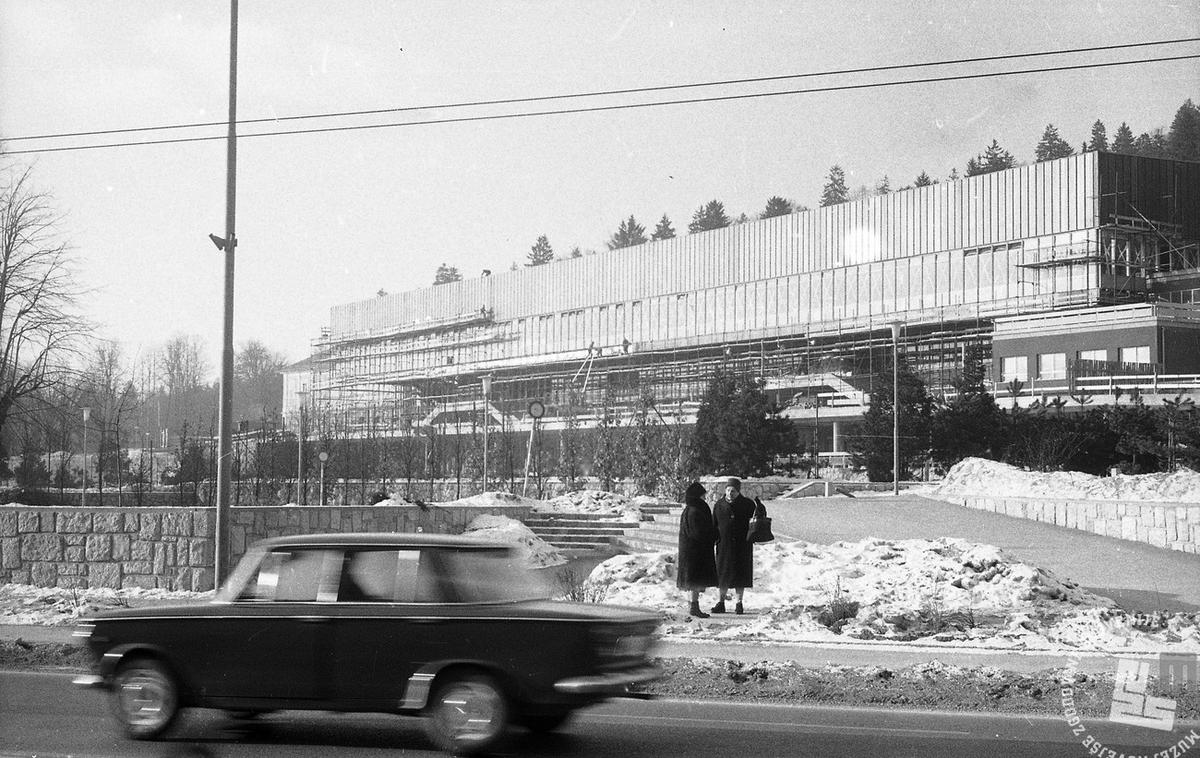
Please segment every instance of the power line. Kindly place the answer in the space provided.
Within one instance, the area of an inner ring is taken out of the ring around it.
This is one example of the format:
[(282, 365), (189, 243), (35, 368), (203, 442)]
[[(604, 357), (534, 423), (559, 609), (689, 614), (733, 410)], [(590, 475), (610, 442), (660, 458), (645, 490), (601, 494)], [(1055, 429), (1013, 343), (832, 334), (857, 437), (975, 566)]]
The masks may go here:
[[(922, 84), (949, 82), (1076, 70), (1105, 68), (1198, 59), (1198, 54), (1194, 54), (1143, 59), (1044, 67), (1027, 69), (855, 84), (850, 84), (755, 93), (748, 93), (668, 100), (644, 103), (632, 103), (547, 110), (384, 123), (269, 131), (241, 135), (240, 139), (273, 136), (325, 133), (414, 126), (425, 126), (601, 112), (739, 100), (790, 95), (823, 93)], [(10, 155), (200, 142), (227, 139), (224, 135), (150, 140), (5, 151)], [(410, 110), (431, 110), (439, 106), (424, 106)]]
[[(1177, 44), (1200, 41), (1200, 37), (1020, 53), (890, 65), (716, 81), (608, 90), (517, 98), (484, 100), (428, 105), (309, 114), (239, 120), (238, 124), (245, 125), (315, 119), (387, 114), (425, 110), (515, 104), (698, 88), (856, 74), (1018, 59), (1055, 55), (1068, 55)], [(5, 138), (10, 142), (16, 141), (134, 133), (220, 126), (225, 126), (227, 121), (166, 125), (21, 136)]]

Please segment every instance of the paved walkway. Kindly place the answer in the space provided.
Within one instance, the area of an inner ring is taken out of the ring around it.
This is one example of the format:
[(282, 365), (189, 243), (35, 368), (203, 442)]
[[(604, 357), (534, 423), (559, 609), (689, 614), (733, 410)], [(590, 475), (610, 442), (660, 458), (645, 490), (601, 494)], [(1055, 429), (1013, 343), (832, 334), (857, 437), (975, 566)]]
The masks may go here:
[(1113, 598), (1129, 611), (1200, 611), (1200, 556), (1097, 535), (1088, 532), (968, 508), (918, 496), (902, 494), (898, 497), (812, 498), (773, 501), (768, 505), (776, 535), (824, 544), (868, 538), (901, 539), (955, 537), (997, 545), (1025, 561), (1050, 570), (1062, 578), (1072, 579), (1091, 591)]

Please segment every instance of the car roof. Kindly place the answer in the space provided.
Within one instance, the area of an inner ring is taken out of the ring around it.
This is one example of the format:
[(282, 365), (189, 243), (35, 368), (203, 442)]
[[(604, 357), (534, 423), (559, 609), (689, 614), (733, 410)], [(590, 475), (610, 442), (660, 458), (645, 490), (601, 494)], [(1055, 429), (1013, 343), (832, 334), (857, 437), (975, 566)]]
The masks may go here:
[(355, 547), (370, 546), (393, 547), (422, 547), (427, 546), (481, 548), (510, 548), (511, 546), (504, 543), (483, 540), (469, 536), (444, 534), (380, 532), (381, 533), (331, 533), (292, 535), (269, 538), (256, 543), (256, 547), (270, 548), (279, 547)]

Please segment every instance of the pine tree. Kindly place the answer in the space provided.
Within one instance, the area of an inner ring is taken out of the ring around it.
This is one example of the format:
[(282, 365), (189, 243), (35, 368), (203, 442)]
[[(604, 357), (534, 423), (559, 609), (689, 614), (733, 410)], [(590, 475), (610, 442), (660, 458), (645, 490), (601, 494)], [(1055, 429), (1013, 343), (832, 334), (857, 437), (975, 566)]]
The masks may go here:
[(455, 267), (442, 263), (438, 268), (435, 274), (434, 285), (439, 285), (451, 282), (460, 281), (462, 278), (460, 271)]
[(1107, 151), (1109, 148), (1105, 125), (1099, 119), (1094, 122), (1091, 131), (1091, 139), (1087, 146), (1090, 151)]
[(937, 180), (933, 179), (923, 170), (916, 178), (914, 181), (914, 187), (921, 187), (930, 186), (937, 183)]
[(1161, 129), (1157, 129), (1149, 133), (1143, 133), (1134, 140), (1134, 150), (1135, 154), (1147, 157), (1156, 157), (1160, 158), (1167, 157), (1167, 141), (1164, 133)]
[(795, 208), (791, 201), (779, 196), (772, 196), (767, 202), (764, 211), (760, 214), (760, 218), (763, 219), (791, 214)]
[(953, 181), (959, 180), (960, 178), (956, 168), (952, 168), (948, 176), (948, 180)]
[(721, 366), (711, 379), (697, 414), (697, 419), (691, 443), (691, 458), (699, 471), (710, 474), (762, 475), (769, 472), (774, 457), (791, 453), (794, 446), (788, 422), (778, 417), (776, 409), (763, 391), (761, 384), (746, 373)]
[(966, 176), (970, 177), (1011, 168), (1015, 165), (1015, 160), (1011, 154), (1000, 146), (994, 138), (991, 143), (982, 154), (969, 160), (966, 169)]
[(527, 256), (528, 263), (526, 263), (526, 267), (531, 267), (543, 265), (552, 262), (554, 258), (553, 250), (546, 235), (540, 235)]
[(1127, 123), (1122, 122), (1115, 134), (1110, 148), (1112, 152), (1131, 154), (1135, 151), (1133, 134)]
[[(861, 433), (849, 444), (855, 464), (865, 466), (870, 481), (890, 481), (892, 477), (893, 429), (893, 396), (892, 367), (889, 355), (884, 363), (884, 380), (877, 382), (871, 394), (871, 401), (868, 411), (864, 413)], [(933, 402), (923, 381), (913, 371), (907, 360), (902, 355), (898, 367), (900, 422), (900, 478), (907, 478), (912, 465), (929, 447)]]
[(671, 239), (675, 237), (676, 233), (667, 215), (664, 213), (654, 230), (651, 237), (652, 241)]
[(822, 208), (846, 202), (849, 196), (849, 191), (845, 182), (845, 175), (841, 166), (835, 164), (830, 169), (819, 203)]
[(883, 195), (890, 194), (892, 190), (890, 185), (890, 181), (887, 175), (884, 175), (876, 185), (874, 191), (875, 195)]
[(1167, 154), (1174, 159), (1181, 160), (1195, 161), (1200, 160), (1200, 110), (1189, 98), (1177, 111), (1167, 134), (1166, 141)]
[(1035, 156), (1037, 163), (1073, 155), (1074, 151), (1068, 142), (1061, 137), (1056, 127), (1052, 124), (1047, 124), (1043, 134), (1035, 149)]
[(621, 222), (617, 231), (611, 237), (607, 244), (610, 250), (612, 250), (644, 244), (647, 240), (644, 227), (631, 215), (628, 219)]
[(705, 205), (698, 208), (689, 224), (689, 232), (695, 233), (723, 228), (729, 226), (731, 222), (726, 213), (722, 203), (714, 199)]
[(577, 258), (582, 257), (583, 254), (578, 244), (571, 249), (569, 256), (571, 258)]

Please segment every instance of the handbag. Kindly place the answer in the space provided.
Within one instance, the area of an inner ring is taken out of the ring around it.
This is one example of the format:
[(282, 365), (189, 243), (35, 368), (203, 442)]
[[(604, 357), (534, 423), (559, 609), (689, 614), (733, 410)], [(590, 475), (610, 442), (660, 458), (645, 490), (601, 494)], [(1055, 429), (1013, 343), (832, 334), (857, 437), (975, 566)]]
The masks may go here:
[(762, 543), (771, 541), (775, 538), (771, 530), (771, 519), (760, 499), (755, 497), (755, 512), (749, 522), (747, 541), (751, 543)]

